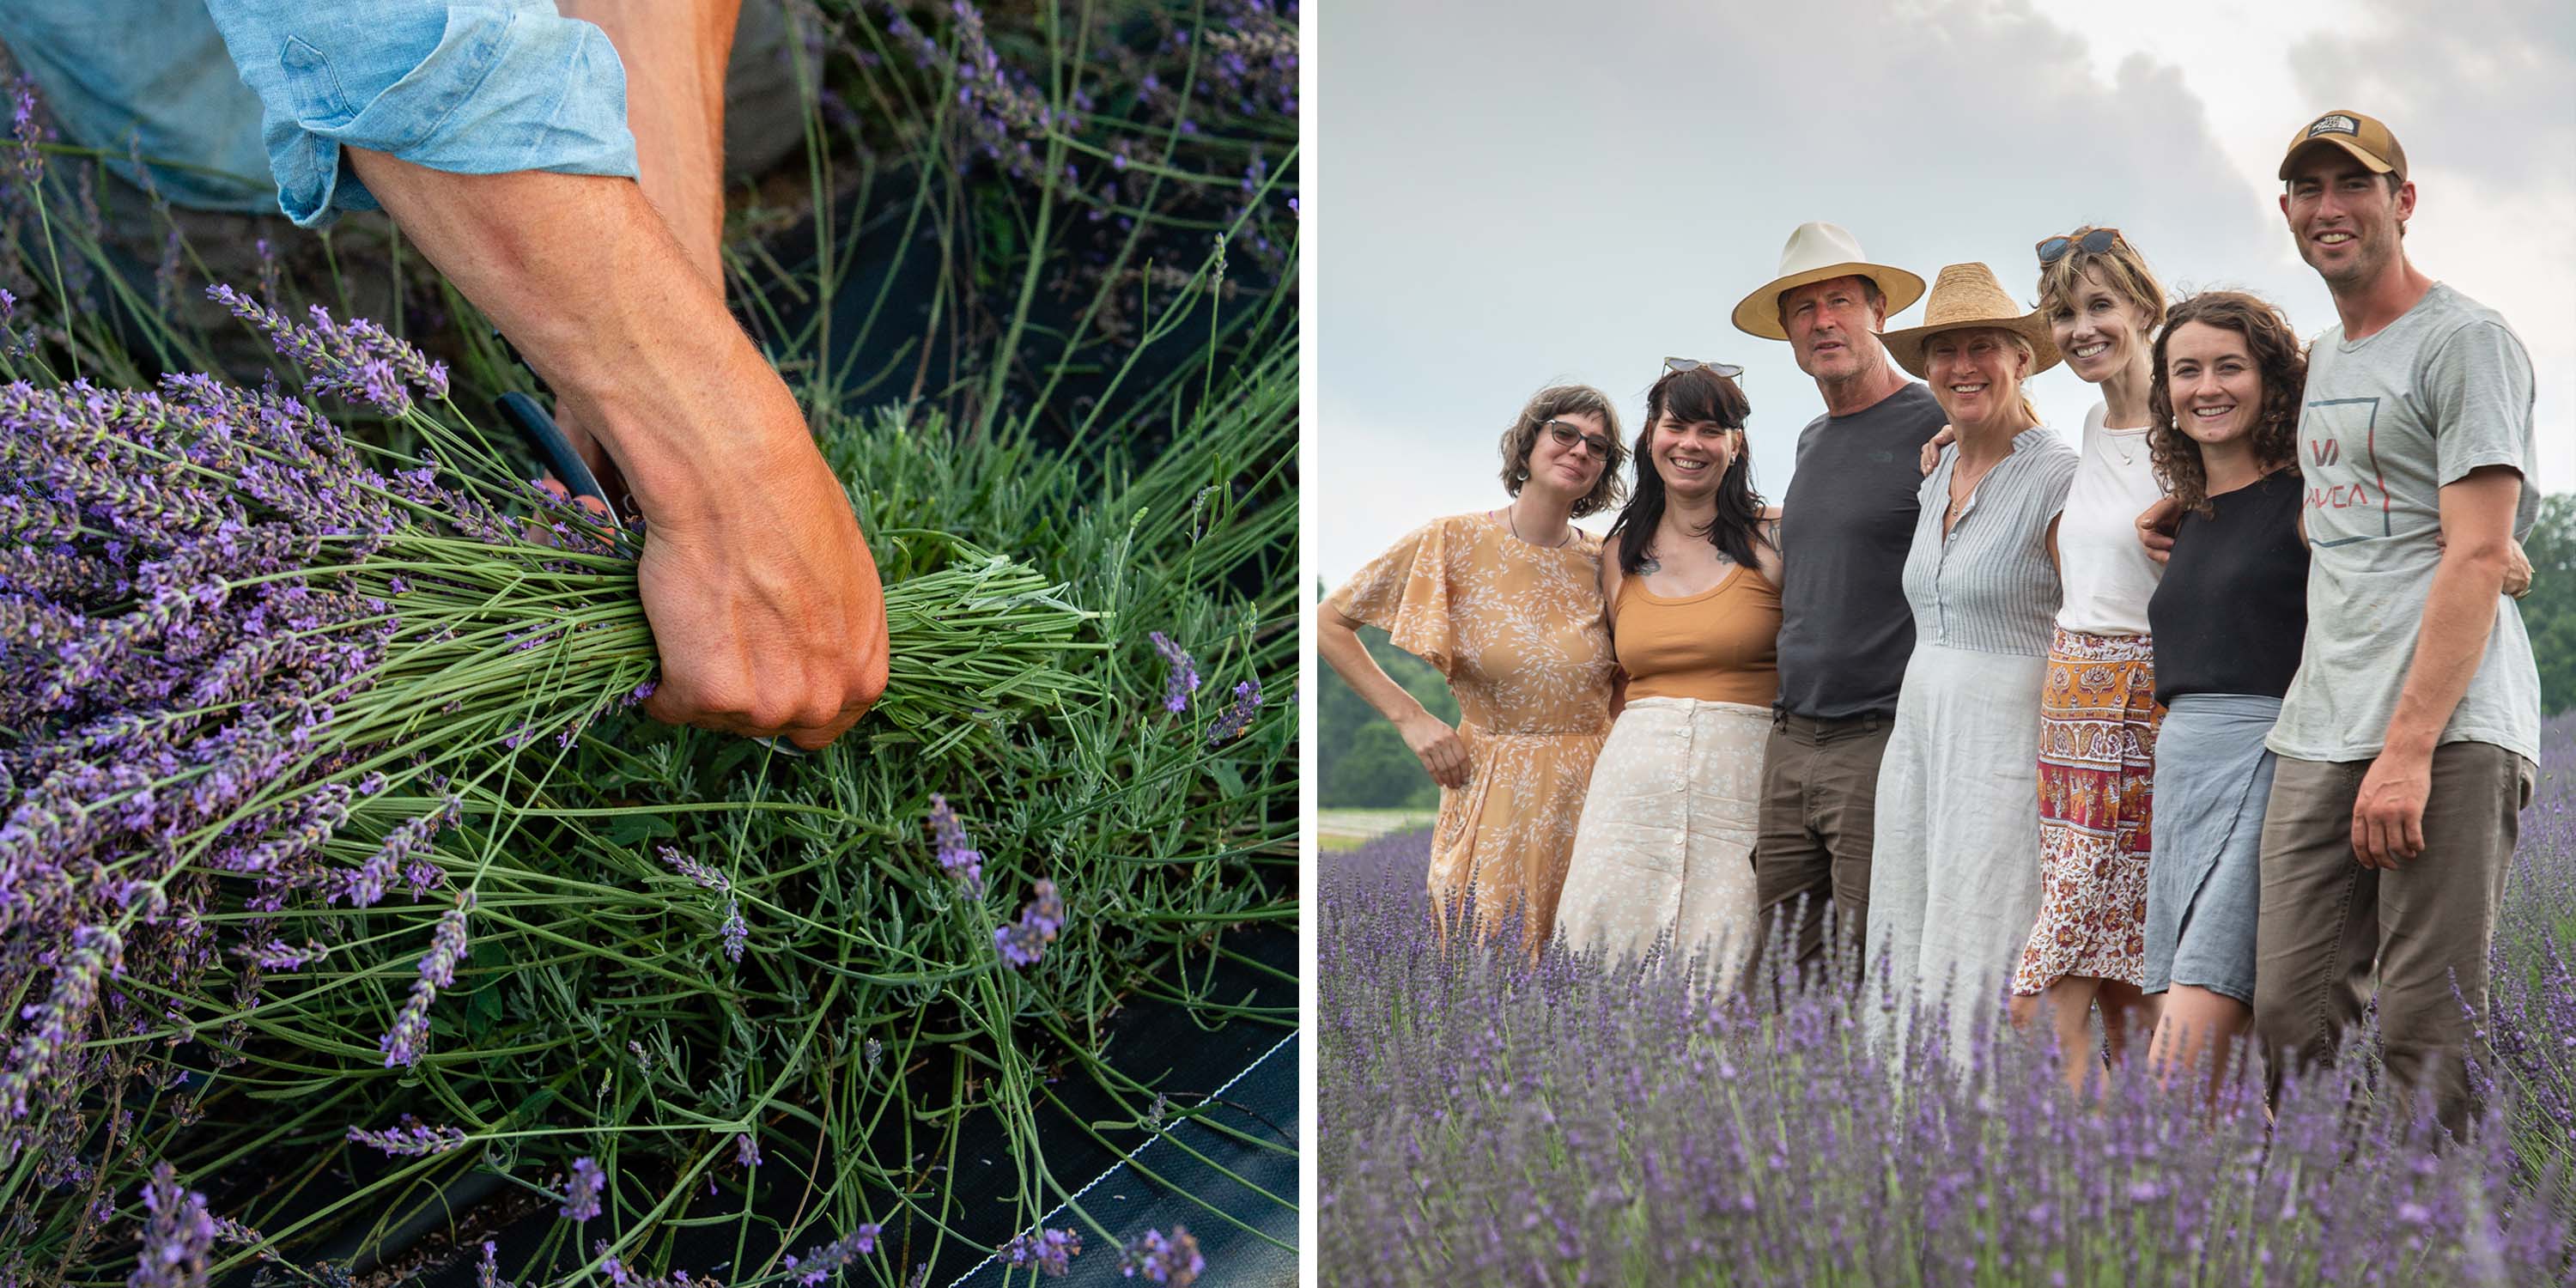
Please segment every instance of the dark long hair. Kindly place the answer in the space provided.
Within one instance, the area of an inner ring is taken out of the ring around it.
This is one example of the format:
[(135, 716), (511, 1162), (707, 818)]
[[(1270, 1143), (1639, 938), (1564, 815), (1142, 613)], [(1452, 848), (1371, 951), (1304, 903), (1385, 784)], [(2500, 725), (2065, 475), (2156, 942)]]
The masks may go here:
[(2153, 344), (2149, 394), (2151, 459), (2154, 471), (2180, 506), (2207, 517), (2214, 512), (2206, 493), (2207, 477), (2199, 443), (2180, 430), (2167, 379), (2167, 341), (2182, 324), (2194, 321), (2243, 336), (2263, 388), (2262, 418), (2252, 432), (2252, 449), (2259, 465), (2271, 468), (2296, 459), (2296, 427), (2306, 375), (2306, 356), (2293, 328), (2278, 308), (2256, 296), (2241, 291), (2213, 290), (2194, 295), (2171, 306)]
[[(1617, 541), (1619, 565), (1624, 574), (1636, 575), (1666, 507), (1666, 488), (1650, 456), (1654, 431), (1667, 411), (1683, 424), (1715, 423), (1732, 430), (1744, 430), (1750, 403), (1734, 381), (1704, 367), (1663, 375), (1647, 392), (1645, 423), (1633, 449), (1635, 476), (1629, 499), (1609, 529), (1609, 539)], [(1716, 515), (1705, 533), (1713, 546), (1739, 564), (1753, 568), (1764, 502), (1750, 484), (1750, 453), (1748, 436), (1719, 484), (1716, 495)]]

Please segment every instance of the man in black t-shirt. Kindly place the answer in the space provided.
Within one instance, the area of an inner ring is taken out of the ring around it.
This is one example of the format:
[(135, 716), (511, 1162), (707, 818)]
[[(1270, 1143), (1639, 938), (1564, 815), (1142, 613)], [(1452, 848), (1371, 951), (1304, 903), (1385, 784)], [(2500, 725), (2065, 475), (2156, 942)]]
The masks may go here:
[(1783, 502), (1783, 622), (1778, 643), (1780, 690), (1767, 749), (1755, 864), (1766, 939), (1781, 906), (1801, 903), (1794, 953), (1802, 965), (1821, 955), (1827, 901), (1838, 907), (1838, 940), (1864, 943), (1878, 773), (1915, 635), (1900, 577), (1919, 513), (1919, 451), (1946, 420), (1928, 388), (1899, 371), (1877, 338), (1888, 318), (1921, 297), (1925, 284), (1914, 274), (1868, 261), (1851, 235), (1833, 224), (1807, 223), (1788, 239), (1776, 277), (1744, 297), (1732, 319), (1748, 335), (1791, 342), (1798, 366), (1815, 380), (1826, 410), (1800, 434), (1795, 473)]

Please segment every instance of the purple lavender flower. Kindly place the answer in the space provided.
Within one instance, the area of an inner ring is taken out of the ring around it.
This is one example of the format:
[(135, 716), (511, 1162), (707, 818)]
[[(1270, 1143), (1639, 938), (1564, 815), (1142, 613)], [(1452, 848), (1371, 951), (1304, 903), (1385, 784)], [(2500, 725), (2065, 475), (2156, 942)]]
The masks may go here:
[(111, 927), (83, 926), (73, 932), (70, 952), (58, 967), (54, 988), (43, 1003), (28, 1005), (21, 1017), (33, 1022), (12, 1052), (7, 1070), (0, 1073), (0, 1106), (10, 1118), (26, 1117), (30, 1099), (48, 1072), (78, 1038), (97, 999), (101, 976), (115, 971), (122, 965), (123, 941)]
[(420, 1046), (428, 1039), (429, 1010), (440, 989), (452, 984), (454, 967), (467, 951), (466, 919), (474, 901), (471, 893), (460, 893), (457, 906), (442, 915), (433, 935), (431, 950), (419, 963), (418, 973), (392, 1031), (380, 1038), (385, 1067), (407, 1066), (416, 1062)]
[(561, 1212), (563, 1217), (578, 1222), (585, 1222), (600, 1216), (604, 1177), (602, 1171), (590, 1156), (575, 1158), (571, 1166), (571, 1179)]
[(201, 1194), (180, 1188), (170, 1162), (156, 1162), (140, 1197), (148, 1215), (136, 1268), (127, 1280), (128, 1288), (201, 1288), (207, 1281), (207, 1259), (218, 1233)]
[(411, 900), (418, 902), (445, 880), (445, 871), (437, 865), (425, 859), (415, 859), (405, 865), (404, 878)]
[(1255, 718), (1262, 703), (1261, 691), (1256, 681), (1246, 680), (1235, 686), (1235, 703), (1211, 723), (1206, 739), (1210, 746), (1216, 746), (1241, 736)]
[(273, 307), (281, 297), (281, 267), (274, 247), (267, 237), (254, 238), (253, 246), (258, 262), (258, 282), (259, 298)]
[(280, 939), (270, 938), (265, 943), (238, 945), (233, 950), (236, 955), (250, 959), (263, 971), (292, 972), (327, 959), (330, 951), (327, 946), (309, 938), (301, 947), (290, 946)]
[(783, 1259), (785, 1267), (796, 1272), (797, 1283), (812, 1288), (848, 1267), (860, 1257), (874, 1252), (881, 1227), (874, 1224), (860, 1224), (849, 1235), (809, 1250), (801, 1259), (791, 1254)]
[(477, 1266), (477, 1288), (509, 1288), (500, 1277), (497, 1261), (497, 1242), (492, 1240), (486, 1240), (481, 1243), (481, 1254)]
[(1122, 1277), (1141, 1277), (1150, 1282), (1167, 1285), (1171, 1288), (1188, 1288), (1204, 1272), (1205, 1264), (1194, 1238), (1181, 1226), (1175, 1225), (1169, 1237), (1151, 1228), (1137, 1241), (1126, 1249), (1120, 1266)]
[(750, 1133), (742, 1133), (737, 1135), (737, 1164), (747, 1169), (759, 1167), (763, 1160), (756, 1140)]
[(311, 375), (314, 389), (339, 393), (373, 405), (388, 415), (402, 415), (411, 409), (413, 388), (432, 398), (445, 398), (449, 381), (444, 364), (431, 361), (417, 349), (366, 318), (339, 324), (322, 306), (311, 306), (307, 324), (297, 325), (282, 314), (222, 283), (208, 287), (208, 296), (245, 321), (268, 333), (279, 352), (297, 361)]
[(8, 91), (12, 109), (12, 136), (14, 141), (9, 164), (23, 183), (31, 185), (41, 180), (44, 164), (39, 148), (45, 131), (37, 119), (33, 80), (21, 75)]
[(1078, 1232), (1069, 1228), (1025, 1232), (1015, 1237), (998, 1251), (1005, 1265), (1015, 1267), (1035, 1266), (1049, 1277), (1059, 1277), (1068, 1273), (1071, 1259), (1080, 1253), (1082, 1245)]
[(1043, 137), (1057, 120), (1044, 95), (1027, 75), (1003, 63), (985, 33), (982, 14), (971, 4), (952, 2), (950, 32), (954, 52), (898, 12), (890, 16), (884, 28), (897, 44), (911, 49), (917, 67), (944, 68), (955, 78), (954, 98), (969, 142), (985, 157), (1003, 161), (1010, 174), (1027, 175), (1034, 153), (1029, 140)]
[(657, 856), (681, 875), (703, 887), (718, 892), (730, 891), (730, 883), (724, 874), (701, 863), (697, 860), (668, 845), (656, 845)]
[(257, 1230), (247, 1226), (232, 1218), (217, 1216), (211, 1219), (216, 1242), (237, 1246), (257, 1245), (266, 1241), (266, 1236)]
[(346, 1139), (353, 1142), (370, 1145), (392, 1156), (426, 1156), (461, 1148), (468, 1143), (468, 1135), (459, 1128), (426, 1126), (407, 1113), (396, 1127), (373, 1131), (353, 1126), (347, 1130)]
[(344, 894), (355, 908), (371, 907), (382, 899), (387, 887), (406, 863), (428, 849), (432, 838), (452, 811), (453, 806), (405, 821), (394, 827), (376, 852), (357, 870), (348, 874), (339, 890), (330, 897), (334, 900)]
[(600, 1259), (600, 1268), (617, 1288), (625, 1288), (631, 1281), (631, 1273), (617, 1257), (609, 1254), (611, 1244), (604, 1238), (593, 1240), (593, 1255)]
[(938, 861), (943, 869), (957, 875), (970, 893), (980, 892), (982, 883), (981, 862), (983, 855), (970, 846), (962, 823), (943, 795), (933, 793), (929, 818), (936, 838)]
[(1033, 899), (1025, 906), (1014, 924), (997, 928), (994, 933), (996, 950), (1006, 964), (1016, 969), (1038, 964), (1044, 954), (1045, 946), (1056, 938), (1064, 920), (1064, 905), (1052, 880), (1041, 880), (1035, 883)]
[(750, 933), (748, 925), (741, 911), (737, 897), (729, 893), (727, 900), (727, 915), (720, 928), (724, 952), (732, 962), (739, 963), (745, 951)]
[(1177, 714), (1187, 710), (1191, 696), (1200, 685), (1201, 681), (1192, 657), (1160, 632), (1149, 632), (1149, 641), (1168, 666), (1164, 704), (1167, 711)]

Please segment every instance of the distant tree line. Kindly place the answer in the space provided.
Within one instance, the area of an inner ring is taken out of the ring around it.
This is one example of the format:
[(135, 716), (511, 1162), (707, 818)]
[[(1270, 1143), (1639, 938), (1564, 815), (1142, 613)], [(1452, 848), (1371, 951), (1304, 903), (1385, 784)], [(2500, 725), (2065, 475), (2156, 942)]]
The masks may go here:
[[(1378, 716), (1351, 688), (1319, 664), (1317, 743), (1320, 805), (1325, 808), (1433, 808), (1438, 790), (1391, 724)], [(2518, 605), (2538, 664), (2543, 712), (2554, 715), (2576, 707), (2576, 492), (2544, 495), (2537, 520), (2524, 545), (2535, 572), (2532, 590)], [(1436, 669), (1393, 646), (1384, 631), (1365, 626), (1359, 634), (1371, 653), (1392, 678), (1444, 720), (1456, 723), (1458, 706)]]
[(2520, 603), (2522, 617), (2531, 640), (2540, 678), (2543, 712), (2554, 715), (2576, 706), (2576, 492), (2543, 496), (2538, 518), (2524, 545), (2535, 572), (2532, 589)]
[[(1395, 729), (1341, 679), (1318, 662), (1322, 674), (1316, 682), (1316, 739), (1319, 807), (1326, 808), (1436, 808), (1439, 790)], [(1381, 668), (1433, 713), (1454, 726), (1460, 716), (1457, 703), (1440, 674), (1429, 664), (1393, 646), (1386, 631), (1364, 626), (1358, 634)]]

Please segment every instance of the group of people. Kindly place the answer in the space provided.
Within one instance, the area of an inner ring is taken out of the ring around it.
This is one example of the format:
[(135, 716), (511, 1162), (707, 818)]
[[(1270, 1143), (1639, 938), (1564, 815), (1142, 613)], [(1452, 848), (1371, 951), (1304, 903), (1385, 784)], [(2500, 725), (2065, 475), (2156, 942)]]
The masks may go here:
[[(1752, 489), (1739, 367), (1668, 358), (1631, 447), (1611, 398), (1586, 385), (1542, 389), (1501, 438), (1506, 506), (1425, 524), (1335, 590), (1319, 615), (1319, 653), (1403, 734), (1443, 790), (1428, 878), (1445, 930), (1519, 923), (1528, 947), (1555, 935), (1577, 950), (1704, 961), (1732, 988), (1768, 938), (1806, 964), (1839, 947), (1949, 1026), (1913, 1034), (1899, 1005), (1880, 1037), (1959, 1055), (1980, 1009), (1998, 1004), (2087, 1056), (2097, 1008), (2111, 1059), (2144, 1033), (2160, 1069), (2221, 1072), (2249, 1030), (2280, 1070), (2331, 1058), (2374, 984), (2388, 1067), (2458, 1131), (2471, 1110), (2462, 1049), (2485, 1002), (2492, 929), (2539, 749), (2538, 673), (2512, 594), (2529, 583), (2517, 541), (2536, 514), (2532, 364), (2502, 317), (2417, 270), (2402, 244), (2416, 196), (2402, 149), (2381, 121), (2338, 109), (2300, 127), (2279, 165), (2286, 226), (2333, 296), (2338, 319), (2304, 350), (2280, 309), (2243, 291), (2210, 290), (2170, 304), (2145, 258), (2117, 228), (2086, 227), (2036, 243), (2037, 308), (2025, 311), (1984, 263), (1947, 265), (1932, 281), (1870, 259), (1841, 227), (1804, 224), (1732, 319), (1748, 335), (1787, 342), (1822, 400), (1779, 508)], [(1441, 670), (1461, 705), (1454, 730), (1385, 676), (1356, 637), (1366, 623)], [(2061, 361), (2102, 393), (2074, 441), (2042, 421), (2023, 384)], [(1572, 522), (1617, 508), (1603, 539)], [(1886, 328), (1920, 298), (1921, 324)]]

